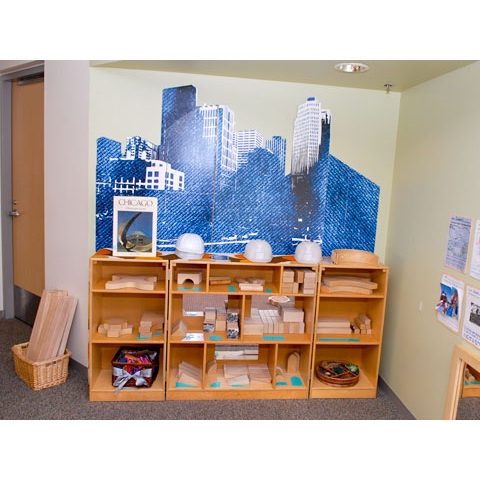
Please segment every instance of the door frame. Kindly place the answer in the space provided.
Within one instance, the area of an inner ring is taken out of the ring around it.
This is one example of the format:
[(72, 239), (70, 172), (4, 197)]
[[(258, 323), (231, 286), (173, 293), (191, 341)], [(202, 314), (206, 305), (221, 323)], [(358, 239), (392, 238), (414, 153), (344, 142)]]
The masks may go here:
[(19, 69), (4, 75), (0, 74), (0, 184), (1, 194), (0, 198), (1, 214), (1, 218), (0, 222), (2, 235), (1, 243), (3, 295), (3, 318), (13, 318), (14, 314), (14, 292), (13, 269), (13, 237), (12, 218), (6, 214), (12, 209), (12, 144), (11, 139), (12, 91), (11, 82), (16, 79), (40, 74), (44, 72), (44, 67), (43, 62), (39, 65), (24, 69)]

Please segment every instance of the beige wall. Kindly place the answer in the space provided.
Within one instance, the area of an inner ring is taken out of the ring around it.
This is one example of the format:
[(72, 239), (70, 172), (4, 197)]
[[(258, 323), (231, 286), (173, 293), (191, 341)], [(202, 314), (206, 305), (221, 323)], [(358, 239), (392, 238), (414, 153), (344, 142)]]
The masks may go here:
[(438, 299), (442, 275), (446, 274), (479, 288), (480, 282), (465, 274), (444, 266), (449, 220), (451, 214), (469, 217), (475, 221), (480, 218), (480, 203), (478, 199), (479, 162), (480, 98), (479, 90), (480, 74), (480, 62), (428, 82), (402, 93), (389, 230), (386, 260), (391, 269), (381, 375), (417, 419), (439, 419), (443, 416), (453, 344), (462, 343), (461, 333), (455, 334), (438, 321), (434, 306)]

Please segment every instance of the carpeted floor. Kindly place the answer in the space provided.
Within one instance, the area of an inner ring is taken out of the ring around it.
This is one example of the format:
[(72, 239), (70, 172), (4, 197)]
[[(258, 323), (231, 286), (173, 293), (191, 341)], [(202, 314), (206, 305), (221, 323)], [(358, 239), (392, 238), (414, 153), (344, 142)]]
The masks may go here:
[(70, 360), (68, 380), (63, 384), (37, 391), (33, 390), (16, 375), (14, 368), (12, 346), (20, 343), (29, 342), (31, 327), (16, 319), (0, 320), (0, 359), (3, 369), (0, 379), (0, 418), (10, 420), (138, 420), (346, 420), (395, 420), (414, 419), (393, 394), (384, 382), (380, 382), (377, 399), (319, 399), (297, 400), (236, 400), (145, 402), (89, 402), (88, 395), (87, 369), (76, 362)]

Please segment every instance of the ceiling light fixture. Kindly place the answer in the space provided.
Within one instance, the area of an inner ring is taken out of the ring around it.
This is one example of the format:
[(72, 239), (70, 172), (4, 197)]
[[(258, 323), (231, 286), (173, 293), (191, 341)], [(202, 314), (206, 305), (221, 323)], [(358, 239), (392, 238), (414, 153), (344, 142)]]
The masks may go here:
[(344, 63), (339, 63), (335, 65), (335, 69), (346, 73), (361, 73), (367, 71), (369, 68), (369, 66), (365, 64), (356, 62), (346, 62)]

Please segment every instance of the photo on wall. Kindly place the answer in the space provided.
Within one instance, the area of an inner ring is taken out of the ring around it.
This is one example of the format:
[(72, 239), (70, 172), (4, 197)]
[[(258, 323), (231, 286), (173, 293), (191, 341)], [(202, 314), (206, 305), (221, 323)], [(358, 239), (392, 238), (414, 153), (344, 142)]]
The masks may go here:
[(358, 249), (374, 252), (380, 188), (376, 184), (329, 153), (332, 115), (315, 97), (308, 97), (292, 114), (292, 146), (279, 134), (267, 139), (255, 129), (235, 130), (235, 112), (226, 105), (197, 105), (197, 89), (192, 85), (163, 89), (162, 100), (160, 143), (154, 143), (139, 136), (128, 136), (124, 150), (119, 140), (102, 137), (97, 139), (96, 196), (96, 249), (109, 248), (112, 240), (113, 200), (115, 196), (149, 197), (158, 200), (156, 250), (167, 253), (174, 252), (176, 238), (185, 233), (194, 233), (203, 237), (206, 253), (242, 253), (250, 239), (263, 239), (270, 244), (274, 255), (292, 255), (297, 245), (306, 239), (317, 242), (327, 257), (333, 249)]

